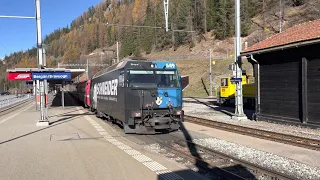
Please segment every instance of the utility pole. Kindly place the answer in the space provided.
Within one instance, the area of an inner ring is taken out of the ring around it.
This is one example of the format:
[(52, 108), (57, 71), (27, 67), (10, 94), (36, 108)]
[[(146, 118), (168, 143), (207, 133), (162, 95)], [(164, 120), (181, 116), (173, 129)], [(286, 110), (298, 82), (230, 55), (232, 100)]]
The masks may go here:
[(204, 9), (205, 7), (204, 14), (204, 32), (207, 33), (207, 10), (206, 1), (208, 0), (203, 0), (204, 2)]
[(86, 67), (87, 79), (89, 79), (89, 68), (88, 57), (87, 60), (87, 65), (86, 63), (87, 66)]
[[(47, 103), (48, 99), (48, 84), (47, 80), (44, 80), (44, 96), (45, 94), (44, 101), (44, 112), (45, 110), (44, 115), (45, 117), (43, 118), (48, 119), (48, 114), (47, 112), (48, 108), (47, 110), (48, 106), (47, 108), (48, 101)], [(45, 46), (43, 49), (43, 65), (45, 69), (46, 67), (46, 48), (49, 46)], [(44, 47), (44, 44), (43, 45)]]
[(117, 46), (116, 44), (117, 48), (117, 63), (119, 63), (119, 41), (117, 41)]
[(241, 49), (241, 39), (240, 12), (240, 0), (235, 0), (235, 16), (236, 14), (235, 21), (235, 28), (236, 32), (235, 37), (235, 59), (234, 59), (236, 68), (235, 66), (236, 72), (235, 71), (236, 78), (236, 82), (235, 80), (236, 86), (236, 92), (235, 101), (236, 105), (235, 110), (235, 116), (231, 118), (234, 118), (239, 120), (243, 119), (247, 119), (247, 118), (244, 113), (243, 108), (243, 103), (242, 84), (242, 70), (241, 63), (242, 65), (240, 53)]
[(280, 16), (279, 14), (280, 21), (280, 25), (279, 32), (282, 32), (282, 1), (280, 0)]
[(168, 32), (169, 31), (168, 26), (168, 20), (169, 6), (169, 0), (163, 0), (164, 4), (164, 10), (165, 18), (165, 22), (166, 32)]
[[(38, 69), (42, 69), (43, 67), (43, 56), (42, 37), (41, 19), (40, 8), (40, 0), (35, 0), (36, 10), (36, 20), (37, 36), (37, 40), (38, 58)], [(39, 126), (47, 126), (50, 124), (45, 116), (45, 112), (44, 87), (44, 81), (42, 80), (36, 82), (39, 82), (40, 90), (40, 119), (37, 123), (36, 125)]]
[(209, 54), (210, 58), (209, 57), (210, 63), (209, 61), (210, 66), (208, 67), (210, 67), (209, 72), (210, 77), (209, 75), (210, 83), (210, 97), (212, 97), (212, 62), (213, 64), (212, 59), (212, 49), (209, 50), (210, 56)]

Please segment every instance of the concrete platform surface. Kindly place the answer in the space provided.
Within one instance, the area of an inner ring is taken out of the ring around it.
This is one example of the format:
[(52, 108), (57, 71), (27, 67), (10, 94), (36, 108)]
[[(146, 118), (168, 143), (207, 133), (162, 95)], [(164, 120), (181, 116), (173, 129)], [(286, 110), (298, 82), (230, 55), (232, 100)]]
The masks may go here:
[[(64, 110), (56, 105), (50, 107), (49, 112), (50, 127), (41, 127), (35, 126), (40, 114), (31, 103), (17, 111), (8, 114), (0, 118), (0, 175), (1, 179), (19, 179), (31, 180), (40, 179), (44, 180), (55, 179), (74, 179), (78, 180), (82, 179), (113, 180), (146, 180), (207, 179), (186, 168), (159, 155), (146, 152), (136, 144), (131, 144), (124, 139), (114, 137), (112, 129), (102, 126), (89, 114), (80, 107), (72, 105), (70, 96), (66, 95), (66, 100), (69, 104)], [(53, 100), (53, 102), (59, 102), (59, 100)]]

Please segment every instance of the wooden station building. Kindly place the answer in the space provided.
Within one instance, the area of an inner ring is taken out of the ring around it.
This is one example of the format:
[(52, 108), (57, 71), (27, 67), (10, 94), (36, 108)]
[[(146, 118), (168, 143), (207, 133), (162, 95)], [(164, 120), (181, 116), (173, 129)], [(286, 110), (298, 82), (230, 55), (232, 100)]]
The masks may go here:
[(241, 56), (245, 56), (254, 66), (255, 81), (256, 115), (256, 120), (284, 122), (288, 122), (292, 124), (297, 124), (320, 125), (320, 19), (300, 24), (290, 28), (252, 46), (241, 52)]

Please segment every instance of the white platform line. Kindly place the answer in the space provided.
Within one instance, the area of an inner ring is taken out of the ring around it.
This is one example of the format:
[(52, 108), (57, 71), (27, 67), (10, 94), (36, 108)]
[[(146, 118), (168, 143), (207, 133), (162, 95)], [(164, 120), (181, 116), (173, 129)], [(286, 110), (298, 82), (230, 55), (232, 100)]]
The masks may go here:
[(122, 143), (107, 133), (104, 128), (101, 127), (101, 126), (88, 116), (84, 116), (95, 128), (101, 135), (104, 135), (104, 139), (105, 139), (112, 144), (116, 146), (123, 151), (151, 170), (160, 176), (165, 180), (184, 180), (181, 177), (169, 170), (164, 166), (157, 162), (152, 160), (151, 158), (142, 154), (138, 151), (134, 149), (129, 146)]
[(133, 149), (129, 149), (131, 150), (122, 150), (124, 151), (131, 156), (137, 155), (141, 155), (141, 153)]
[(133, 158), (134, 158), (140, 162), (149, 162), (154, 161), (152, 159), (142, 154), (138, 155), (134, 155)]
[(167, 168), (157, 162), (154, 161), (150, 162), (146, 162), (142, 164), (144, 165), (150, 169), (150, 170), (155, 171), (167, 170)]

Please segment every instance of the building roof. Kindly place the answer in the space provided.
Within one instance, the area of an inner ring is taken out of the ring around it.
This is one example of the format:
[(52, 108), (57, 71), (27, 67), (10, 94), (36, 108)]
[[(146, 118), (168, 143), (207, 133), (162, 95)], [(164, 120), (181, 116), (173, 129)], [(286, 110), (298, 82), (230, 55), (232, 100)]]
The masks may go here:
[(282, 49), (291, 47), (303, 44), (307, 44), (311, 43), (318, 42), (320, 41), (320, 19), (319, 19), (312, 21), (303, 23), (292, 27), (280, 33), (274, 35), (262, 41), (255, 44), (244, 50), (241, 54), (244, 55), (255, 54), (269, 51), (278, 49)]

